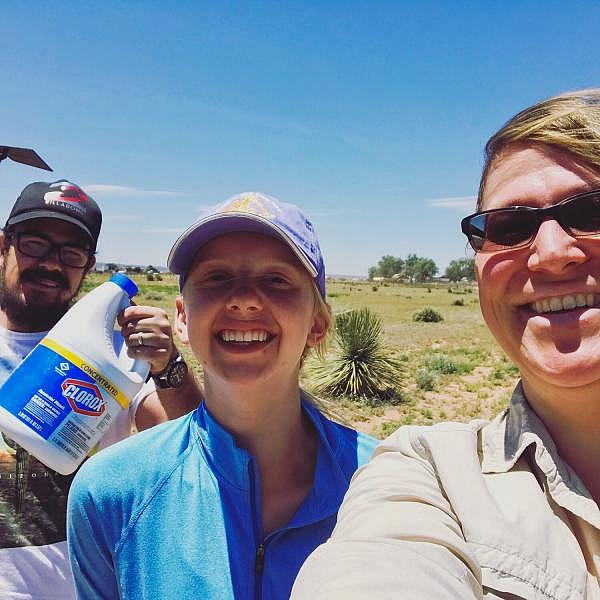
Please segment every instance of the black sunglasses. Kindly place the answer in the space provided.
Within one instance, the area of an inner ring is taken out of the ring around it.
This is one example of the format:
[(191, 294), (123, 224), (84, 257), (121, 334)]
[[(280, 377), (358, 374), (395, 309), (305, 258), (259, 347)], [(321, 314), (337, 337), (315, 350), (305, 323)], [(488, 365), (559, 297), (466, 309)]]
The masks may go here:
[(91, 249), (67, 244), (56, 244), (41, 235), (24, 232), (13, 232), (8, 234), (9, 239), (14, 240), (17, 250), (24, 255), (33, 258), (41, 259), (47, 257), (53, 249), (57, 249), (60, 262), (66, 266), (76, 268), (83, 268), (87, 265), (91, 255)]
[(461, 222), (461, 228), (475, 251), (492, 252), (526, 246), (533, 241), (542, 222), (549, 218), (556, 220), (567, 233), (575, 238), (600, 235), (600, 189), (581, 193), (568, 198), (554, 205), (544, 208), (536, 208), (524, 206), (515, 206), (478, 212), (464, 218)]

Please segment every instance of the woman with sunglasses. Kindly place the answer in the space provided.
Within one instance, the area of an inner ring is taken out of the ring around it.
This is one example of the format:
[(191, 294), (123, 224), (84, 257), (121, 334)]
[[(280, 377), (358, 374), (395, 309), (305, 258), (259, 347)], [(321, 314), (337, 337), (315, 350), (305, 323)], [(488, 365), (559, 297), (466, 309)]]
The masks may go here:
[(372, 598), (446, 599), (491, 598), (570, 600), (600, 598), (600, 179), (600, 88), (553, 97), (517, 114), (488, 141), (478, 200), (478, 212), (464, 219), (461, 225), (476, 253), (475, 262), (483, 317), (499, 344), (518, 367), (521, 377), (508, 408), (491, 422), (443, 423), (428, 427), (403, 427), (376, 449), (373, 460), (354, 477), (330, 541), (313, 553), (301, 571), (291, 596), (296, 600)]

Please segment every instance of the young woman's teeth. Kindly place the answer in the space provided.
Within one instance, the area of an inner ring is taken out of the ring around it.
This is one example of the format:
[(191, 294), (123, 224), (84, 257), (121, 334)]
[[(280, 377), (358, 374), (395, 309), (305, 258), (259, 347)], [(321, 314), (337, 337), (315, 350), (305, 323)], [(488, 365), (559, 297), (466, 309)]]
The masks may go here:
[(585, 294), (581, 294), (568, 295), (557, 297), (552, 297), (531, 303), (532, 309), (537, 313), (557, 312), (560, 311), (583, 307), (593, 307), (596, 305), (597, 299), (595, 295), (591, 293)]
[(220, 337), (223, 341), (228, 342), (244, 343), (253, 342), (266, 342), (269, 334), (263, 330), (244, 331), (230, 330), (224, 330), (220, 332)]

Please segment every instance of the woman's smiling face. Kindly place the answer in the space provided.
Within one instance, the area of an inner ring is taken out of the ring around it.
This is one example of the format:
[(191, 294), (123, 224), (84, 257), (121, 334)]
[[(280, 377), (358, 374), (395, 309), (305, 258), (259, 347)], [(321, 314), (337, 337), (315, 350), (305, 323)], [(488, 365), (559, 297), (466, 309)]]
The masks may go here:
[[(553, 218), (543, 221), (533, 241), (526, 247), (489, 253), (479, 252), (475, 260), (482, 312), (488, 326), (502, 347), (517, 365), (528, 385), (542, 384), (560, 387), (576, 387), (600, 382), (600, 236), (575, 239), (570, 236)], [(511, 144), (494, 160), (487, 179), (483, 199), (483, 210), (519, 205), (542, 207), (553, 205), (579, 192), (600, 187), (600, 174), (566, 152), (546, 146)]]
[(200, 249), (188, 274), (183, 292), (183, 301), (178, 302), (178, 327), (183, 340), (189, 342), (196, 357), (202, 362), (206, 378), (214, 377), (234, 383), (258, 383), (274, 377), (297, 378), (301, 356), (306, 346), (314, 346), (323, 336), (321, 319), (315, 312), (315, 299), (310, 275), (285, 243), (271, 237), (254, 233), (239, 232), (223, 235), (210, 241)]

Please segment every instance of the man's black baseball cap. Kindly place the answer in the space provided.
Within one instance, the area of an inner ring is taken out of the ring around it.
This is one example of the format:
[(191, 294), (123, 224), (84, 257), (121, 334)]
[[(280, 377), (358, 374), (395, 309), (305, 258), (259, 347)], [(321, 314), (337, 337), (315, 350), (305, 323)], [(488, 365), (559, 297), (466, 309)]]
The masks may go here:
[(84, 231), (90, 238), (92, 242), (92, 248), (95, 252), (102, 221), (102, 214), (96, 202), (78, 186), (66, 180), (60, 180), (55, 182), (35, 182), (26, 186), (17, 199), (6, 222), (5, 229), (16, 224), (32, 219), (45, 218), (56, 218), (74, 224)]

